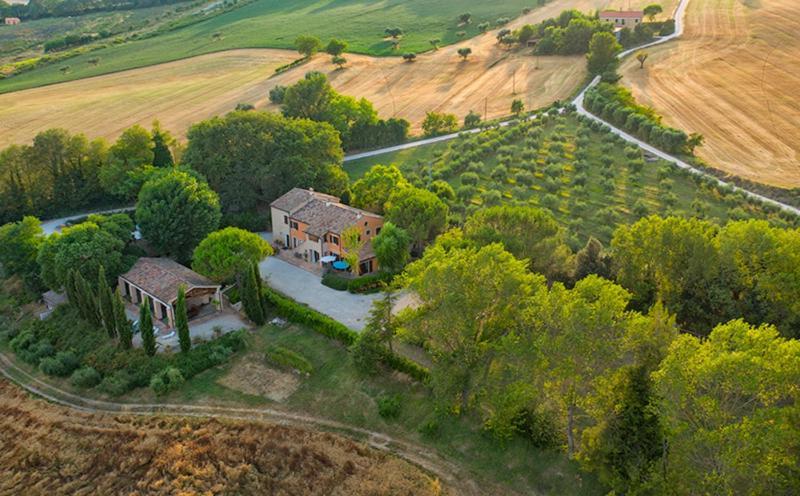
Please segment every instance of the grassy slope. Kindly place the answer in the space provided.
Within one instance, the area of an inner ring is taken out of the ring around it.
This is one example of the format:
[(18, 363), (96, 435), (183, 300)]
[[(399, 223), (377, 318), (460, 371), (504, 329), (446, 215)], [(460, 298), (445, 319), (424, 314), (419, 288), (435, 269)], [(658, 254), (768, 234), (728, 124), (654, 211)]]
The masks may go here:
[[(347, 351), (339, 344), (304, 327), (291, 325), (285, 329), (267, 325), (253, 336), (250, 351), (262, 356), (268, 345), (279, 345), (299, 353), (312, 363), (314, 370), (310, 377), (303, 379), (299, 388), (286, 402), (287, 408), (406, 438), (437, 449), (446, 458), (459, 464), (482, 480), (528, 494), (592, 495), (603, 493), (593, 476), (579, 472), (577, 465), (569, 462), (562, 453), (538, 450), (519, 438), (502, 444), (483, 434), (473, 419), (443, 418), (436, 436), (424, 436), (418, 432), (422, 425), (435, 418), (433, 401), (427, 390), (421, 386), (387, 376), (365, 377), (353, 368)], [(267, 401), (259, 397), (243, 395), (217, 384), (216, 380), (225, 374), (224, 368), (201, 373), (168, 399), (176, 401), (216, 401), (221, 399), (254, 404)], [(402, 399), (402, 410), (397, 420), (385, 420), (378, 415), (376, 399), (383, 395), (399, 395)]]
[[(477, 34), (477, 24), (484, 21), (494, 22), (499, 17), (515, 17), (532, 4), (531, 0), (506, 0), (501, 5), (475, 0), (452, 0), (445, 2), (434, 2), (427, 0), (258, 0), (253, 3), (195, 24), (151, 38), (108, 48), (69, 60), (71, 71), (64, 76), (58, 69), (65, 64), (57, 64), (1, 81), (0, 93), (149, 65), (231, 48), (256, 47), (292, 48), (294, 39), (300, 34), (312, 34), (324, 40), (334, 37), (348, 40), (350, 51), (378, 55), (392, 55), (391, 44), (383, 38), (386, 26), (398, 26), (406, 31), (400, 51), (422, 51), (430, 48), (428, 39), (439, 38), (444, 45), (458, 41), (457, 31), (466, 31), (468, 37)], [(457, 16), (464, 12), (472, 12), (474, 20), (469, 26), (457, 27)], [(93, 57), (100, 57), (103, 62), (95, 68), (85, 61)], [(222, 33), (222, 40), (212, 41), (212, 34)]]
[[(549, 176), (545, 171), (546, 146), (555, 127), (552, 123), (545, 127), (544, 139), (537, 153), (537, 163), (528, 167), (521, 155), (527, 149), (521, 140), (512, 145), (514, 158), (507, 163), (510, 179), (499, 184), (488, 177), (498, 162), (495, 154), (484, 160), (482, 168), (477, 172), (481, 177), (477, 195), (468, 201), (467, 208), (474, 209), (481, 204), (480, 193), (491, 188), (504, 193), (503, 202), (520, 201), (538, 205), (547, 193), (545, 184), (551, 176), (560, 187), (554, 193), (560, 203), (553, 210), (555, 216), (572, 234), (574, 248), (582, 245), (590, 234), (607, 244), (616, 225), (634, 222), (638, 218), (633, 211), (633, 205), (639, 200), (647, 206), (648, 214), (698, 215), (695, 209), (699, 202), (703, 207), (701, 215), (722, 224), (729, 219), (733, 208), (740, 207), (745, 215), (757, 218), (769, 218), (781, 223), (775, 214), (767, 214), (758, 206), (750, 204), (733, 194), (722, 195), (716, 190), (697, 184), (693, 178), (681, 173), (676, 169), (669, 169), (670, 186), (659, 178), (659, 169), (669, 166), (663, 162), (647, 163), (639, 175), (641, 187), (632, 187), (631, 180), (633, 174), (627, 166), (629, 160), (624, 156), (623, 147), (616, 145), (611, 153), (614, 191), (608, 194), (601, 186), (602, 170), (598, 160), (603, 156), (603, 133), (592, 133), (589, 149), (589, 164), (586, 187), (577, 190), (570, 184), (576, 174), (571, 160), (562, 160), (563, 168), (559, 175)], [(459, 147), (459, 140), (432, 145), (345, 163), (345, 168), (354, 181), (374, 164), (396, 164), (407, 174), (425, 177), (432, 166), (435, 171), (452, 161), (455, 148)], [(518, 188), (513, 178), (515, 173), (524, 169), (531, 170), (536, 175), (530, 188)], [(575, 145), (578, 122), (571, 117), (564, 120), (568, 142)], [(664, 205), (662, 191), (670, 187), (677, 200), (674, 206)], [(456, 189), (461, 186), (460, 175), (454, 174), (443, 177)], [(584, 202), (585, 208), (575, 208), (575, 201)]]

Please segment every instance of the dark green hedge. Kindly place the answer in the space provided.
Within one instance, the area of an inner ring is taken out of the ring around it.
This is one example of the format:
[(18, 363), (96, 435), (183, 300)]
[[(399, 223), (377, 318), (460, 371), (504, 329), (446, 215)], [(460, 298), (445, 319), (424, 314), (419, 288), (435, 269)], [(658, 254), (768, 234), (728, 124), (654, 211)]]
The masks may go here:
[(290, 299), (279, 294), (270, 288), (263, 288), (264, 298), (276, 308), (278, 314), (286, 318), (291, 321), (307, 325), (323, 335), (339, 341), (349, 346), (353, 344), (357, 338), (358, 334), (344, 325), (327, 316), (305, 306), (301, 305)]

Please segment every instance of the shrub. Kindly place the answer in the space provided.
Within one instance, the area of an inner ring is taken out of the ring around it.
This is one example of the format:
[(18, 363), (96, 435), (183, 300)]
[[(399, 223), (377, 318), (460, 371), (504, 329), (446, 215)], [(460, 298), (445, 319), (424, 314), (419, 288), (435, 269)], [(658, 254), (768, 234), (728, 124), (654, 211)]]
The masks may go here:
[(378, 373), (379, 369), (379, 365), (382, 361), (385, 353), (379, 335), (373, 332), (363, 332), (358, 338), (356, 342), (350, 348), (353, 364), (358, 371), (370, 375), (374, 375)]
[(278, 85), (269, 90), (269, 99), (271, 103), (278, 104), (282, 104), (284, 100), (285, 94), (287, 89), (286, 86)]
[(50, 375), (62, 377), (70, 375), (78, 366), (78, 360), (74, 353), (70, 351), (65, 351), (61, 352), (58, 352), (55, 356), (42, 358), (39, 364), (40, 370), (44, 373)]
[(289, 349), (278, 346), (272, 346), (267, 349), (265, 356), (267, 361), (276, 365), (283, 367), (297, 370), (306, 374), (311, 374), (313, 367), (311, 363), (305, 358), (299, 354)]
[(131, 390), (135, 387), (131, 378), (127, 371), (118, 371), (104, 378), (99, 385), (99, 390), (102, 392), (111, 396), (120, 396)]
[(384, 395), (377, 399), (378, 412), (381, 417), (385, 419), (394, 419), (398, 417), (400, 413), (402, 404), (400, 395)]
[(438, 436), (440, 429), (440, 423), (437, 417), (422, 424), (418, 429), (419, 433), (428, 438), (434, 438)]
[(378, 292), (383, 288), (385, 284), (391, 280), (392, 276), (391, 274), (384, 272), (378, 272), (378, 273), (362, 276), (348, 281), (347, 290), (352, 293), (366, 294)]
[(185, 380), (180, 371), (174, 367), (167, 367), (151, 377), (150, 388), (159, 396), (164, 394), (177, 388), (185, 382)]
[(529, 186), (533, 183), (535, 178), (533, 174), (529, 171), (519, 171), (515, 176), (516, 182), (524, 185)]
[(517, 413), (513, 421), (515, 429), (521, 436), (528, 440), (536, 447), (549, 449), (558, 447), (560, 444), (560, 436), (559, 429), (551, 414), (540, 413), (528, 408), (526, 408)]
[(461, 183), (464, 185), (476, 185), (479, 181), (479, 177), (477, 173), (473, 172), (466, 172), (461, 175)]
[(70, 379), (71, 384), (75, 387), (84, 388), (90, 388), (99, 384), (101, 380), (100, 374), (92, 367), (84, 367), (74, 371)]
[(333, 272), (329, 272), (324, 274), (321, 280), (322, 284), (335, 290), (342, 291), (347, 291), (350, 280), (342, 277)]

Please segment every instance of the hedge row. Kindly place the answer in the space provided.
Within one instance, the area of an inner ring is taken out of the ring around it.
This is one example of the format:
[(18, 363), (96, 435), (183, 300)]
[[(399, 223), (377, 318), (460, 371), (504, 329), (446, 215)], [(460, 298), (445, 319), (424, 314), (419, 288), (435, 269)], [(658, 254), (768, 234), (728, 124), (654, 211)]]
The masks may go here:
[(340, 276), (333, 272), (328, 272), (322, 276), (322, 284), (333, 289), (340, 291), (348, 291), (352, 293), (363, 294), (367, 294), (377, 292), (381, 290), (385, 283), (392, 279), (392, 275), (384, 272), (380, 272), (356, 278), (345, 278)]
[[(278, 314), (294, 322), (307, 325), (316, 331), (326, 336), (339, 341), (349, 346), (357, 341), (359, 334), (342, 324), (314, 310), (300, 304), (278, 293), (270, 288), (266, 287), (263, 290), (264, 298), (276, 308)], [(380, 359), (386, 365), (421, 382), (427, 382), (430, 376), (430, 371), (413, 361), (389, 352), (387, 349)]]
[(281, 295), (270, 288), (264, 286), (263, 291), (264, 298), (276, 308), (278, 314), (286, 318), (291, 321), (308, 325), (316, 331), (326, 336), (339, 341), (347, 345), (351, 345), (356, 341), (358, 334), (346, 326), (329, 317), (324, 315)]

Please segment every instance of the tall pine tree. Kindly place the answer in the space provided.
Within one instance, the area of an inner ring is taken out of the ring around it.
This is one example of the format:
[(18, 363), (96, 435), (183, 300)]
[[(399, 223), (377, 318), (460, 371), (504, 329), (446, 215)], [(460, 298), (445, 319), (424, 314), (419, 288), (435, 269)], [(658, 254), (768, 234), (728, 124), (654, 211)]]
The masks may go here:
[(91, 286), (82, 275), (77, 270), (74, 274), (74, 281), (76, 301), (76, 305), (82, 318), (91, 324), (96, 327), (100, 327), (101, 321), (97, 303), (96, 296)]
[(151, 313), (149, 305), (149, 298), (146, 296), (140, 307), (139, 328), (142, 338), (142, 343), (144, 351), (150, 356), (155, 356), (156, 346), (155, 337), (153, 331), (153, 326)]
[(116, 322), (114, 309), (113, 296), (111, 289), (106, 278), (104, 267), (101, 265), (98, 272), (98, 299), (99, 312), (103, 325), (110, 338), (116, 337)]
[(183, 353), (189, 352), (191, 348), (191, 338), (189, 330), (187, 309), (186, 306), (185, 290), (183, 286), (179, 288), (177, 300), (174, 308), (175, 310), (175, 319), (177, 331), (179, 339), (180, 348)]
[(132, 324), (125, 311), (125, 304), (119, 292), (115, 292), (113, 303), (115, 318), (115, 332), (118, 337), (121, 350), (122, 349), (128, 349), (132, 348)]
[(69, 270), (67, 273), (64, 290), (68, 300), (74, 307), (80, 311), (79, 304), (79, 296), (76, 287), (75, 274), (75, 270)]

